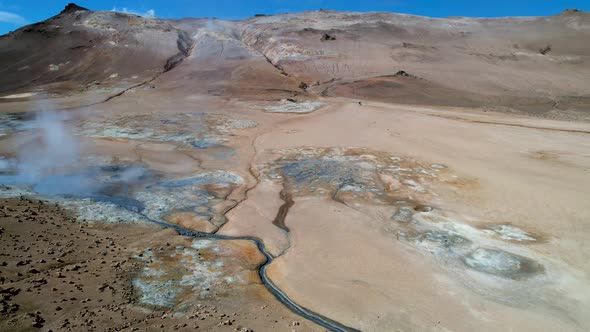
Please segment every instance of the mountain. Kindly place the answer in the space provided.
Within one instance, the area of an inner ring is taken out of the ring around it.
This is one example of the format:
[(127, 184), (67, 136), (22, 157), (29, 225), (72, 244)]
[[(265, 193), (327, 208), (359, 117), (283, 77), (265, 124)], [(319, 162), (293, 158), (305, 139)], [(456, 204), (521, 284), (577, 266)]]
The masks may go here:
[(269, 16), (261, 15), (240, 21), (205, 19), (165, 20), (112, 12), (91, 11), (71, 4), (59, 14), (44, 21), (21, 28), (0, 38), (0, 92), (5, 95), (39, 91), (53, 95), (105, 91), (117, 93), (156, 80), (161, 88), (234, 98), (277, 99), (295, 97), (333, 96), (401, 103), (478, 107), (487, 109), (525, 112), (532, 115), (570, 119), (590, 119), (586, 111), (590, 102), (590, 43), (590, 13), (572, 10), (550, 17), (523, 17), (488, 19), (458, 17), (441, 19), (389, 13), (365, 13), (318, 11)]

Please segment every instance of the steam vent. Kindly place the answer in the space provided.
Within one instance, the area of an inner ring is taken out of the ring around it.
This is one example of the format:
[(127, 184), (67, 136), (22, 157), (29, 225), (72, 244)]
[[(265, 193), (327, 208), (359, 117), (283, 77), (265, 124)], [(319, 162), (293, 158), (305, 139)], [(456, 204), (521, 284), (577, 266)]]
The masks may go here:
[[(338, 2), (337, 8), (354, 11), (316, 10), (310, 3), (236, 2), (233, 7), (173, 0), (161, 2), (87, 1), (82, 4), (0, 3), (0, 162), (0, 331), (590, 331), (590, 42), (590, 7), (564, 10), (546, 2), (534, 6), (445, 3), (445, 9), (427, 3)], [(335, 1), (322, 1), (322, 6), (337, 6)], [(32, 24), (32, 17), (50, 17)]]

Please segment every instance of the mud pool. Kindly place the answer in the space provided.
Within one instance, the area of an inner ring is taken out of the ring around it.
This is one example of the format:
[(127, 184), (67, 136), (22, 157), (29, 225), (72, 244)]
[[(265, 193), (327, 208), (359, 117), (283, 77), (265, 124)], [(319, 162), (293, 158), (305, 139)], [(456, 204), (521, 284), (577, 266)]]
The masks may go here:
[[(263, 172), (266, 177), (282, 185), (284, 196), (292, 197), (295, 205), (301, 198), (331, 199), (381, 220), (384, 231), (391, 234), (393, 238), (422, 251), (432, 253), (442, 265), (455, 273), (462, 273), (465, 269), (502, 280), (523, 280), (545, 274), (545, 266), (531, 257), (537, 256), (518, 244), (535, 242), (536, 238), (527, 232), (515, 226), (506, 224), (488, 224), (480, 229), (471, 226), (450, 211), (443, 211), (433, 206), (439, 188), (450, 185), (457, 179), (445, 165), (419, 162), (411, 158), (390, 155), (362, 148), (295, 148), (272, 152), (279, 157), (267, 165)], [(374, 214), (375, 205), (380, 213)]]
[(233, 131), (256, 127), (257, 123), (250, 120), (233, 119), (223, 115), (201, 112), (194, 112), (190, 113), (142, 113), (93, 117), (80, 123), (77, 127), (77, 133), (82, 136), (102, 138), (118, 138), (134, 140), (165, 142), (177, 143), (186, 148), (205, 149), (223, 147), (223, 144), (229, 142)]
[(0, 114), (0, 138), (5, 137), (11, 134), (16, 132), (25, 130), (32, 127), (33, 123), (26, 121), (31, 119), (29, 115), (23, 114)]
[(354, 206), (362, 202), (366, 204), (392, 204), (403, 199), (409, 200), (420, 194), (426, 195), (430, 192), (429, 183), (439, 177), (441, 170), (421, 164), (411, 159), (392, 156), (362, 148), (293, 148), (274, 152), (279, 155), (276, 161), (271, 162), (265, 172), (267, 177), (282, 183), (288, 193), (294, 196), (320, 196), (331, 197), (339, 201), (347, 202)]
[[(105, 165), (89, 167), (71, 172), (64, 172), (33, 179), (24, 178), (16, 174), (0, 176), (0, 183), (23, 188), (34, 194), (48, 197), (61, 198), (66, 207), (71, 207), (80, 213), (81, 218), (91, 220), (117, 220), (121, 208), (133, 212), (141, 212), (150, 219), (163, 220), (168, 215), (178, 212), (191, 213), (209, 221), (218, 227), (225, 223), (224, 211), (237, 202), (226, 200), (228, 194), (244, 181), (240, 176), (224, 171), (204, 171), (196, 176), (188, 178), (177, 178), (165, 180), (166, 174), (151, 170), (142, 164), (125, 164), (123, 165)], [(103, 214), (101, 218), (96, 218), (99, 211)], [(106, 208), (113, 206), (120, 208)], [(92, 214), (94, 208), (96, 213)]]
[(200, 239), (183, 246), (148, 248), (135, 258), (142, 262), (144, 266), (138, 276), (134, 281), (134, 287), (138, 290), (140, 302), (145, 305), (159, 307), (174, 307), (179, 305), (184, 301), (194, 301), (195, 297), (201, 300), (218, 296), (225, 296), (231, 287), (247, 285), (258, 282), (257, 268), (264, 261), (265, 257), (257, 251), (256, 245), (248, 241), (231, 241)]
[[(136, 140), (141, 143), (154, 142), (173, 142), (178, 148), (211, 152), (210, 156), (221, 158), (231, 157), (232, 149), (222, 145), (232, 140), (235, 131), (256, 127), (256, 122), (230, 118), (226, 116), (201, 112), (167, 114), (155, 113), (138, 113), (110, 115), (96, 115), (88, 114), (83, 117), (62, 113), (44, 113), (36, 117), (27, 114), (1, 115), (0, 126), (3, 134), (27, 133), (42, 143), (35, 146), (34, 139), (18, 151), (19, 155), (2, 157), (0, 167), (0, 184), (8, 185), (13, 188), (4, 192), (5, 196), (16, 190), (59, 199), (78, 212), (83, 219), (115, 221), (129, 216), (120, 209), (135, 212), (144, 211), (148, 218), (163, 220), (175, 213), (186, 213), (211, 223), (214, 231), (226, 221), (222, 213), (237, 202), (225, 199), (243, 181), (240, 176), (224, 171), (202, 169), (197, 175), (173, 176), (151, 169), (147, 164), (123, 158), (82, 154), (82, 148), (75, 143), (80, 137)], [(126, 216), (120, 219), (116, 214)], [(144, 220), (141, 216), (133, 219)]]
[(259, 106), (255, 108), (262, 108), (265, 112), (274, 113), (287, 113), (304, 114), (313, 112), (319, 109), (325, 105), (320, 102), (297, 102), (286, 100), (277, 105)]

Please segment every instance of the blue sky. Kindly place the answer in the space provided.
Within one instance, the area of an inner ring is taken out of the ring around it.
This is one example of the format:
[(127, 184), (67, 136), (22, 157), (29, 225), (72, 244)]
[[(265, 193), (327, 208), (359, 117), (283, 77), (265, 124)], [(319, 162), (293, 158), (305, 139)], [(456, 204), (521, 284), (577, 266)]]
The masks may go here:
[[(195, 0), (77, 0), (76, 4), (95, 10), (113, 10), (126, 11), (144, 15), (166, 18), (197, 17), (215, 17), (223, 19), (240, 19), (260, 13), (270, 14), (308, 10), (315, 10), (321, 8), (352, 11), (388, 11), (436, 17), (461, 16), (494, 17), (505, 16), (543, 16), (556, 14), (567, 8), (576, 8), (581, 10), (590, 11), (590, 0), (506, 0), (484, 1), (462, 0), (273, 0), (250, 0), (246, 1), (228, 0), (201, 1)], [(43, 20), (60, 12), (69, 1), (49, 0), (0, 0), (0, 34), (4, 34), (21, 26)]]

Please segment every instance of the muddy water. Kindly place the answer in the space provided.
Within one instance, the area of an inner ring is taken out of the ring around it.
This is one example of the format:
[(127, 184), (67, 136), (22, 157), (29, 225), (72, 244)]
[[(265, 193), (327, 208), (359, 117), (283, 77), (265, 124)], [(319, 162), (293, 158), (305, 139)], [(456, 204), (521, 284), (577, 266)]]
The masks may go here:
[(285, 220), (290, 208), (295, 204), (290, 194), (286, 194), (284, 190), (280, 192), (280, 196), (284, 203), (280, 206), (276, 216), (272, 224), (278, 227), (287, 232), (290, 232), (289, 228), (285, 224)]

